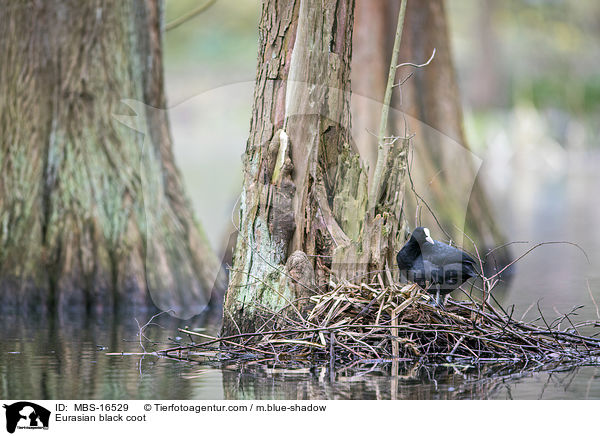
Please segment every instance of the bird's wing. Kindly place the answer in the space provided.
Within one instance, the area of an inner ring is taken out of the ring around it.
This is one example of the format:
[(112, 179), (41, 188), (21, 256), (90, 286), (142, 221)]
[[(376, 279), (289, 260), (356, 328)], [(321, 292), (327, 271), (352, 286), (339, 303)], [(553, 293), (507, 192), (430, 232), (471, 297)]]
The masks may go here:
[(422, 248), (422, 252), (425, 259), (437, 265), (443, 265), (453, 263), (468, 263), (475, 267), (476, 263), (472, 257), (463, 251), (455, 247), (453, 247), (436, 240), (434, 245), (425, 244)]
[(406, 278), (410, 281), (418, 284), (424, 288), (427, 282), (435, 281), (440, 274), (439, 269), (437, 266), (426, 260), (424, 260), (422, 256), (418, 256), (414, 261), (410, 269), (404, 271)]

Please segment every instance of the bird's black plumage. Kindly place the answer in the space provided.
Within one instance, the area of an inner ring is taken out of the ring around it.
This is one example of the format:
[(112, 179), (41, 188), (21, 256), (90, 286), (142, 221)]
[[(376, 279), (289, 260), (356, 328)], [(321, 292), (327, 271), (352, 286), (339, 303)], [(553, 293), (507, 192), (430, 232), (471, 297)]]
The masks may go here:
[(429, 230), (423, 227), (417, 227), (412, 233), (410, 238), (397, 255), (397, 262), (401, 273), (405, 274), (408, 280), (414, 282), (436, 296), (437, 303), (441, 304), (441, 296), (448, 294), (472, 277), (477, 276), (475, 260), (462, 250), (431, 238)]

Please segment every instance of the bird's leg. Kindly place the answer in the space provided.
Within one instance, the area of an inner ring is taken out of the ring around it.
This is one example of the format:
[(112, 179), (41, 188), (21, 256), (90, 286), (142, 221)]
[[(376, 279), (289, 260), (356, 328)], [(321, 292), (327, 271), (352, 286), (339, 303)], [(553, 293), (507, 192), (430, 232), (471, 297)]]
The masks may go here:
[(441, 309), (445, 311), (445, 308), (443, 302), (444, 298), (441, 294), (439, 288), (438, 288), (435, 295), (435, 305), (437, 306)]

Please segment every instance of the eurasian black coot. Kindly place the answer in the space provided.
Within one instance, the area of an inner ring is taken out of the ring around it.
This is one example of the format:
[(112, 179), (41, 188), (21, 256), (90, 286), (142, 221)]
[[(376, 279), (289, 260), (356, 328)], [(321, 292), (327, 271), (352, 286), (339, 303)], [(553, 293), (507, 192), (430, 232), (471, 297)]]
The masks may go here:
[(422, 227), (417, 227), (412, 233), (408, 241), (397, 254), (397, 262), (401, 272), (406, 275), (408, 280), (416, 283), (430, 293), (436, 295), (436, 303), (442, 307), (442, 297), (454, 290), (470, 278), (477, 276), (475, 260), (462, 250), (431, 238), (429, 229)]

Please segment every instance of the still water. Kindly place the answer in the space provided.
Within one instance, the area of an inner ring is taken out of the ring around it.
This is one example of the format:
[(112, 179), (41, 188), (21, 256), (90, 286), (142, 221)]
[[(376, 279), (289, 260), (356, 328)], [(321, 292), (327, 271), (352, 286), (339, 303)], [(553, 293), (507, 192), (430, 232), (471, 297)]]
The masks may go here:
[[(300, 372), (246, 368), (228, 369), (149, 356), (110, 356), (106, 353), (141, 352), (138, 323), (145, 324), (152, 314), (144, 314), (136, 317), (90, 319), (0, 316), (0, 399), (327, 399), (600, 399), (600, 367), (582, 367), (561, 371), (521, 372), (516, 368), (508, 369), (495, 367), (461, 370), (442, 366), (429, 370), (408, 368), (393, 378), (386, 369), (373, 369), (331, 380), (326, 371), (318, 368)], [(542, 246), (518, 263), (513, 279), (506, 291), (498, 294), (505, 306), (515, 305), (515, 316), (536, 317), (534, 312), (525, 313), (530, 304), (539, 301), (542, 310), (551, 316), (567, 312), (574, 306), (584, 305), (575, 320), (598, 319), (590, 294), (600, 303), (600, 232), (596, 229), (600, 216), (600, 171), (600, 153), (571, 154), (566, 156), (564, 168), (558, 172), (553, 168), (546, 168), (547, 172), (530, 174), (538, 183), (523, 184), (522, 176), (507, 177), (522, 184), (508, 187), (504, 197), (500, 191), (492, 197), (498, 207), (502, 224), (510, 239), (530, 243), (514, 246), (517, 255), (538, 242), (555, 240), (576, 242), (587, 252), (589, 260), (571, 245)], [(166, 348), (175, 344), (178, 336), (177, 328), (187, 324), (163, 315), (145, 333), (156, 345), (145, 343), (146, 350)], [(217, 328), (208, 326), (206, 332), (214, 334)]]
[[(408, 368), (396, 377), (391, 377), (387, 369), (368, 370), (331, 381), (326, 370), (318, 368), (302, 372), (273, 369), (220, 369), (210, 366), (150, 356), (108, 356), (108, 352), (140, 352), (137, 323), (131, 319), (92, 322), (88, 321), (26, 320), (3, 316), (0, 327), (4, 333), (0, 342), (0, 399), (212, 399), (487, 399), (600, 399), (600, 367), (581, 367), (566, 371), (529, 373), (496, 368), (482, 368), (465, 372), (441, 366), (429, 370)], [(174, 344), (177, 324), (158, 319), (156, 327), (146, 330), (147, 336), (157, 342), (156, 350)], [(146, 351), (153, 345), (145, 343)]]

